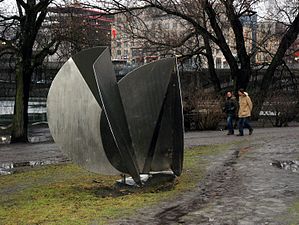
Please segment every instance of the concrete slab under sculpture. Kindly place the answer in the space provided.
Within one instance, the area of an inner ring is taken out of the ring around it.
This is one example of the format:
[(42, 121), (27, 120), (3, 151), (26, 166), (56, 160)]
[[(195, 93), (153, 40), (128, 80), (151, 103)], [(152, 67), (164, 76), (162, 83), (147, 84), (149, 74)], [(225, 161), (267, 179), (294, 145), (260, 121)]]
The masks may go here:
[(55, 142), (60, 146), (62, 151), (75, 163), (92, 172), (109, 175), (129, 174), (137, 184), (141, 185), (140, 173), (149, 173), (153, 171), (160, 171), (171, 170), (177, 176), (181, 175), (183, 164), (183, 120), (181, 96), (179, 77), (175, 69), (175, 58), (167, 58), (144, 65), (127, 74), (124, 78), (117, 83), (108, 49), (104, 46), (85, 50), (70, 58), (62, 67), (57, 74), (50, 88), (47, 101), (49, 127)]

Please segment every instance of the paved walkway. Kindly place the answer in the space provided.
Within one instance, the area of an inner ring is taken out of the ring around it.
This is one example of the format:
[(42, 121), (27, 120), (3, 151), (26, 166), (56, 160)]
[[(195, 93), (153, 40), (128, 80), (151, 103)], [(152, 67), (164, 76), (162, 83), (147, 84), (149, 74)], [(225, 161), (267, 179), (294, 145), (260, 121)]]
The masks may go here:
[[(26, 144), (0, 144), (0, 163), (15, 162), (17, 163), (33, 161), (42, 161), (49, 160), (58, 162), (63, 161), (63, 162), (67, 159), (61, 152), (58, 147), (53, 141), (48, 128), (43, 127), (39, 127), (29, 133), (29, 140), (34, 143)], [(286, 137), (291, 133), (299, 136), (298, 129), (299, 131), (299, 127), (292, 128), (260, 128), (254, 130), (254, 135), (250, 136), (247, 135), (243, 137), (231, 136), (227, 136), (225, 131), (212, 131), (190, 132), (185, 133), (185, 147), (189, 147), (202, 145), (206, 145), (228, 143), (240, 140), (255, 141), (267, 137), (271, 137), (275, 134), (281, 134)]]
[[(63, 155), (58, 146), (54, 143), (48, 128), (44, 126), (37, 126), (34, 130), (30, 130), (29, 135), (29, 140), (33, 143), (25, 144), (0, 144), (0, 175), (2, 174), (6, 175), (24, 166), (30, 166), (52, 164), (68, 162), (68, 158), (64, 155)], [(3, 133), (0, 141), (3, 136), (4, 141), (8, 139), (8, 135)]]
[[(265, 224), (281, 225), (286, 224), (299, 224), (299, 208), (298, 210), (299, 197), (299, 128), (282, 128), (278, 129), (264, 129), (258, 130), (244, 142), (236, 148), (238, 154), (236, 158), (232, 160), (232, 164), (224, 164), (223, 169), (231, 172), (225, 178), (230, 181), (225, 185), (221, 185), (218, 187), (226, 189), (217, 197), (213, 199), (203, 208), (190, 212), (180, 220), (187, 224), (238, 224), (242, 225)], [(286, 166), (285, 170), (275, 168), (272, 164), (278, 163), (276, 160), (288, 162), (290, 161), (298, 163)], [(292, 208), (296, 202), (297, 208), (297, 212), (292, 212)]]
[[(265, 128), (255, 129), (253, 135), (249, 136), (248, 132), (244, 137), (227, 136), (225, 131), (189, 132), (185, 134), (185, 147), (203, 145), (233, 143), (232, 149), (212, 159), (206, 178), (198, 184), (198, 188), (183, 194), (172, 200), (164, 202), (153, 208), (144, 209), (136, 213), (136, 217), (119, 221), (111, 221), (111, 224), (181, 224), (244, 225), (284, 225), (299, 224), (299, 173), (297, 164), (299, 160), (299, 127), (289, 128)], [(57, 145), (46, 138), (39, 139), (47, 142), (35, 144), (26, 144), (0, 145), (0, 164), (11, 163), (11, 162), (25, 164), (29, 162), (46, 161), (50, 163), (65, 161), (66, 157), (61, 154)], [(283, 162), (287, 162), (286, 169), (279, 169)], [(48, 132), (46, 129), (39, 133), (46, 137)], [(298, 211), (292, 209), (295, 205)]]
[(114, 221), (113, 224), (123, 225), (142, 224), (166, 224), (211, 225), (299, 225), (299, 180), (298, 165), (288, 166), (295, 171), (275, 167), (271, 164), (281, 165), (275, 160), (299, 162), (299, 127), (294, 128), (285, 128), (255, 129), (252, 136), (237, 137), (235, 136), (226, 136), (224, 132), (195, 132), (186, 134), (186, 146), (226, 143), (234, 142), (232, 149), (220, 156), (215, 157), (211, 163), (209, 168), (207, 177), (198, 184), (198, 188), (188, 192), (184, 193), (175, 199), (163, 202), (154, 208), (143, 209), (136, 213), (136, 217), (119, 221)]

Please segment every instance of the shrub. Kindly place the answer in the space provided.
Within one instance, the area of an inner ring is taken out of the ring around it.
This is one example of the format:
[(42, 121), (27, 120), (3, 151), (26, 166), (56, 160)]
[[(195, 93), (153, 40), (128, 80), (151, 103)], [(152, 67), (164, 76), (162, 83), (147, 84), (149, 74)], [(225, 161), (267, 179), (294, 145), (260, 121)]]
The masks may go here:
[(268, 115), (268, 118), (272, 125), (277, 127), (288, 126), (288, 123), (295, 119), (298, 113), (298, 96), (296, 95), (290, 95), (290, 93), (278, 90), (278, 91), (274, 92), (269, 96), (267, 104), (264, 105), (264, 110), (268, 112), (272, 112), (272, 114)]
[(186, 130), (194, 130), (192, 129), (201, 130), (214, 130), (218, 128), (219, 123), (224, 117), (222, 110), (221, 98), (214, 94), (198, 90), (191, 95), (185, 97), (184, 102), (185, 127)]

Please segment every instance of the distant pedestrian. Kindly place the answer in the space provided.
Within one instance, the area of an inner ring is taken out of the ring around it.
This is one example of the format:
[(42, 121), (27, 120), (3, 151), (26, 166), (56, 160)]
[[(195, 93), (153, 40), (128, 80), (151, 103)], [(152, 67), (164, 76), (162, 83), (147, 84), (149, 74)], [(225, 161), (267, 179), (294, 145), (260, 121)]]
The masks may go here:
[(227, 127), (228, 131), (227, 135), (233, 135), (234, 133), (234, 129), (233, 125), (234, 121), (236, 118), (236, 113), (238, 106), (236, 100), (236, 99), (233, 95), (231, 91), (228, 91), (226, 94), (226, 100), (223, 111), (226, 113), (227, 121)]
[(251, 100), (247, 92), (246, 93), (244, 89), (239, 89), (238, 93), (239, 97), (239, 111), (238, 113), (239, 121), (238, 125), (239, 129), (239, 134), (236, 136), (244, 136), (244, 132), (243, 130), (244, 128), (248, 128), (249, 130), (249, 135), (251, 135), (253, 131), (253, 130), (249, 123), (249, 118), (251, 115), (251, 113), (253, 105)]

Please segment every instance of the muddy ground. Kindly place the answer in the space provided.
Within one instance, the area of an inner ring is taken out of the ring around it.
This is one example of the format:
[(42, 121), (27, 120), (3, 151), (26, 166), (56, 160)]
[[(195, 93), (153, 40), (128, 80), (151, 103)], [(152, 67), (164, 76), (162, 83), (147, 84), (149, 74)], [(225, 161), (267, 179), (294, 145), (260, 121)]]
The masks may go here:
[[(129, 225), (136, 224), (181, 224), (242, 225), (299, 225), (299, 170), (298, 166), (299, 156), (299, 126), (289, 128), (267, 128), (255, 129), (253, 135), (249, 136), (248, 132), (244, 137), (227, 136), (225, 131), (188, 132), (185, 136), (185, 147), (230, 143), (231, 149), (216, 156), (210, 156), (206, 177), (198, 182), (198, 186), (194, 189), (181, 194), (175, 198), (145, 209), (141, 209), (132, 217), (110, 222), (109, 224)], [(43, 137), (50, 137), (45, 129), (32, 136), (39, 136), (40, 140), (46, 142), (26, 145), (0, 145), (0, 163), (3, 164), (12, 162), (16, 163), (37, 162), (64, 162), (68, 159), (60, 153), (58, 148), (51, 140)]]
[[(269, 128), (267, 129), (256, 129), (252, 136), (237, 137), (235, 136), (225, 136), (225, 132), (199, 132), (187, 133), (185, 138), (187, 146), (192, 146), (209, 144), (234, 143), (230, 151), (226, 152), (219, 156), (210, 159), (211, 163), (208, 169), (208, 174), (205, 179), (199, 182), (197, 188), (191, 191), (182, 194), (175, 199), (164, 202), (154, 207), (140, 210), (134, 217), (118, 221), (111, 222), (111, 224), (127, 225), (136, 224), (181, 224), (196, 225), (200, 224), (223, 225), (281, 225), (288, 224), (299, 225), (299, 169), (297, 165), (299, 158), (299, 128)], [(290, 167), (280, 168), (278, 162), (283, 161), (289, 162)]]

